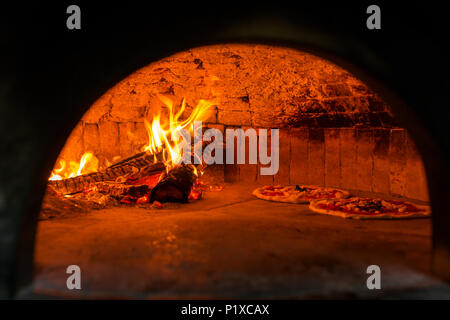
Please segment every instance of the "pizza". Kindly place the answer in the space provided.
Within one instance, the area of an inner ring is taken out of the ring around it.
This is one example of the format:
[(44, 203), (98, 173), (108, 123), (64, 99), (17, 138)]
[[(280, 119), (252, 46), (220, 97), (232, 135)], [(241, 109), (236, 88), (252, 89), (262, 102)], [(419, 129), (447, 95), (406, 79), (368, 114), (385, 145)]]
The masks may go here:
[(401, 219), (427, 217), (431, 215), (431, 208), (428, 206), (417, 205), (409, 202), (397, 200), (387, 200), (372, 198), (351, 197), (346, 199), (325, 199), (312, 201), (309, 207), (312, 211), (324, 214), (338, 216), (345, 218), (358, 219)]
[(300, 185), (292, 186), (279, 186), (265, 186), (255, 189), (252, 194), (258, 198), (271, 201), (294, 203), (303, 204), (308, 203), (312, 200), (323, 199), (342, 199), (348, 197), (349, 193), (345, 191), (337, 189), (314, 186), (298, 186)]

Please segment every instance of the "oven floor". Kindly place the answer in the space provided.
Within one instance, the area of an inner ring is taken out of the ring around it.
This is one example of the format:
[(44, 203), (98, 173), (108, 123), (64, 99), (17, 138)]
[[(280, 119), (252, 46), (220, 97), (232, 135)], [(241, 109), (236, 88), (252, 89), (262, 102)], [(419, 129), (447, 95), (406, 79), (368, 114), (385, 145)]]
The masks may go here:
[[(41, 221), (38, 230), (35, 259), (35, 276), (32, 292), (34, 297), (56, 296), (82, 298), (96, 297), (113, 298), (369, 298), (431, 298), (450, 297), (450, 288), (430, 275), (431, 223), (430, 219), (361, 221), (321, 215), (311, 212), (306, 205), (286, 204), (259, 200), (251, 196), (254, 185), (227, 185), (222, 192), (207, 193), (203, 200), (188, 204), (168, 204), (162, 209), (116, 208), (91, 211), (87, 213)], [(82, 289), (70, 291), (66, 287), (66, 267), (73, 264), (80, 266)], [(381, 290), (368, 290), (366, 268), (373, 263), (381, 267)]]

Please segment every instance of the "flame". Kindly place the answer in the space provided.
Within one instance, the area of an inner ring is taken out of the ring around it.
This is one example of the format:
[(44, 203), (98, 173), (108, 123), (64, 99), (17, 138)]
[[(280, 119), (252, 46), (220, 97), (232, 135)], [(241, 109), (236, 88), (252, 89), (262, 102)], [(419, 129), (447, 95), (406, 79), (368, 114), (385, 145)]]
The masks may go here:
[[(148, 135), (148, 145), (144, 146), (142, 150), (153, 154), (155, 162), (162, 159), (156, 159), (159, 152), (168, 172), (175, 163), (179, 163), (183, 155), (181, 141), (181, 131), (184, 129), (188, 130), (192, 137), (194, 129), (194, 122), (206, 120), (210, 114), (210, 109), (214, 104), (212, 101), (200, 100), (197, 105), (187, 119), (183, 120), (180, 119), (186, 108), (186, 99), (182, 100), (181, 106), (179, 111), (175, 113), (173, 101), (162, 95), (157, 96), (168, 109), (168, 119), (164, 118), (163, 122), (161, 118), (161, 109), (157, 110), (153, 116), (151, 124), (144, 118), (144, 122)], [(86, 152), (82, 156), (79, 162), (71, 161), (68, 163), (63, 159), (58, 160), (59, 167), (54, 167), (48, 180), (61, 180), (78, 176), (98, 171), (98, 159), (90, 152)], [(197, 169), (193, 166), (195, 175), (198, 176), (202, 174), (201, 169), (197, 173)], [(111, 164), (106, 159), (108, 167)]]
[(59, 162), (60, 168), (56, 169), (57, 168), (54, 168), (49, 179), (50, 180), (62, 180), (62, 176), (61, 178), (60, 174), (64, 169), (66, 164), (65, 160), (59, 160)]
[(172, 100), (164, 96), (158, 95), (158, 97), (169, 110), (168, 121), (163, 123), (161, 120), (161, 110), (159, 110), (153, 115), (153, 119), (151, 125), (146, 119), (144, 122), (148, 135), (148, 144), (143, 149), (153, 155), (156, 163), (156, 153), (162, 153), (163, 161), (166, 166), (166, 170), (169, 170), (175, 163), (179, 163), (183, 155), (180, 139), (176, 139), (181, 136), (181, 131), (186, 128), (192, 136), (195, 121), (202, 121), (208, 118), (211, 106), (215, 105), (212, 101), (200, 100), (197, 105), (186, 120), (179, 120), (186, 108), (186, 100), (182, 99), (181, 107), (179, 111), (175, 113)]
[(49, 179), (50, 180), (60, 180), (70, 178), (84, 174), (90, 173), (98, 171), (98, 160), (91, 152), (85, 152), (82, 156), (79, 162), (74, 161), (70, 161), (68, 167), (65, 160), (61, 158), (58, 162), (59, 164), (59, 168), (54, 168)]

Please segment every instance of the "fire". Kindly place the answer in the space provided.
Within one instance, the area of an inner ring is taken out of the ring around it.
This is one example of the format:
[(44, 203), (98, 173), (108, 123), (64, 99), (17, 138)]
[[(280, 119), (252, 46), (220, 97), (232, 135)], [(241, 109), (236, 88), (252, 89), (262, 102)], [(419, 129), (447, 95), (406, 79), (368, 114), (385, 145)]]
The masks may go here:
[(74, 161), (70, 161), (68, 166), (64, 159), (60, 159), (58, 162), (59, 164), (59, 168), (54, 168), (49, 179), (50, 180), (60, 180), (70, 178), (84, 174), (86, 174), (98, 171), (98, 160), (91, 152), (85, 152), (82, 156), (79, 162)]
[[(180, 119), (186, 108), (186, 100), (183, 99), (180, 110), (175, 113), (173, 101), (166, 97), (159, 95), (158, 97), (168, 109), (168, 118), (161, 119), (161, 108), (154, 113), (151, 124), (144, 119), (145, 126), (148, 134), (148, 144), (142, 149), (154, 155), (155, 162), (162, 159), (157, 159), (157, 154), (161, 155), (167, 171), (171, 169), (173, 165), (179, 162), (183, 156), (181, 138), (181, 133), (183, 129), (187, 129), (191, 135), (194, 129), (194, 122), (206, 120), (210, 114), (210, 109), (214, 104), (212, 101), (200, 100), (197, 105), (187, 119), (183, 120)], [(79, 162), (75, 161), (69, 161), (68, 165), (64, 159), (58, 159), (58, 167), (54, 167), (49, 180), (61, 180), (78, 176), (98, 171), (99, 160), (90, 152), (86, 152), (82, 156)], [(197, 177), (202, 174), (201, 170), (198, 171), (194, 166), (194, 171)]]
[(194, 129), (193, 125), (195, 121), (202, 121), (208, 118), (210, 109), (214, 104), (212, 101), (200, 100), (190, 115), (186, 120), (179, 120), (186, 108), (186, 100), (182, 99), (181, 107), (178, 112), (174, 113), (173, 101), (166, 97), (160, 95), (159, 98), (168, 109), (169, 114), (168, 121), (161, 122), (161, 110), (156, 111), (151, 124), (146, 120), (144, 120), (145, 126), (147, 130), (149, 140), (148, 145), (144, 146), (144, 150), (155, 156), (155, 162), (157, 161), (156, 154), (161, 153), (167, 170), (180, 161), (182, 156), (181, 137), (181, 133), (183, 129), (188, 130), (192, 134)]

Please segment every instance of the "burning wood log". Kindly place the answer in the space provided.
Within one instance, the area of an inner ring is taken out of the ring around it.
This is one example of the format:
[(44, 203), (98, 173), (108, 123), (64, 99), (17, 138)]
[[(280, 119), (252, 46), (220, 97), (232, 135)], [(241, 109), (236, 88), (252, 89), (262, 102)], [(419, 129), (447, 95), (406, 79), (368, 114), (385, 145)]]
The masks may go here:
[(164, 175), (152, 190), (150, 194), (150, 202), (156, 201), (161, 202), (188, 202), (188, 198), (197, 177), (195, 173), (195, 167), (191, 165), (180, 164), (171, 169), (166, 175)]
[(54, 189), (56, 192), (66, 194), (71, 194), (82, 191), (94, 184), (98, 182), (109, 181), (115, 181), (118, 177), (134, 175), (137, 177), (145, 175), (149, 175), (153, 173), (162, 172), (165, 168), (164, 164), (160, 162), (154, 163), (154, 156), (146, 153), (141, 153), (121, 161), (105, 169), (104, 171), (92, 173), (75, 177), (62, 180), (50, 180), (47, 185)]
[(98, 182), (94, 184), (96, 189), (95, 191), (100, 193), (118, 197), (127, 195), (138, 198), (147, 195), (151, 188), (147, 185), (126, 185), (121, 183), (109, 182)]

